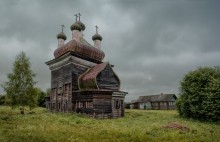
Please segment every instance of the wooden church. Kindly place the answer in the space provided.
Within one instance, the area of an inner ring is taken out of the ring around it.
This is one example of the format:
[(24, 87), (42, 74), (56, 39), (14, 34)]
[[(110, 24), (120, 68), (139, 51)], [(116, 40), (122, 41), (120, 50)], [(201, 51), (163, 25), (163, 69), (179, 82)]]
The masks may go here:
[(115, 118), (124, 116), (124, 98), (127, 93), (120, 91), (120, 79), (113, 70), (113, 66), (108, 62), (103, 62), (105, 55), (101, 48), (102, 36), (98, 34), (98, 28), (96, 25), (96, 34), (91, 38), (94, 42), (94, 46), (88, 43), (83, 37), (83, 32), (85, 29), (85, 25), (80, 21), (80, 15), (76, 15), (76, 21), (70, 28), (72, 32), (72, 38), (69, 42), (65, 44), (66, 36), (63, 31), (63, 26), (62, 28), (62, 32), (57, 35), (58, 43), (58, 48), (54, 52), (54, 59), (47, 62), (46, 63), (51, 71), (51, 91), (50, 96), (46, 97), (46, 108), (52, 112), (72, 112), (81, 113), (97, 118)]

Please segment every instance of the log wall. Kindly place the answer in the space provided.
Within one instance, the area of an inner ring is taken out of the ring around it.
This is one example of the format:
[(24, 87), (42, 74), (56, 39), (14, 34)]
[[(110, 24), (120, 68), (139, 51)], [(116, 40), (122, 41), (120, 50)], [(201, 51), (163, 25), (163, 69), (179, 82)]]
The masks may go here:
[(94, 117), (97, 118), (112, 118), (112, 104), (111, 102), (112, 98), (111, 94), (104, 94), (102, 95), (94, 95), (93, 97), (93, 101)]
[(103, 71), (98, 75), (96, 81), (97, 79), (97, 82), (99, 89), (106, 89), (115, 90), (119, 90), (120, 85), (120, 81), (119, 80), (115, 74), (112, 70), (110, 66), (108, 64)]
[(124, 96), (113, 96), (112, 92), (103, 92), (93, 91), (89, 92), (83, 91), (85, 92), (77, 92), (73, 93), (72, 101), (75, 107), (75, 112), (79, 113), (83, 113), (87, 115), (91, 116), (95, 118), (116, 118), (124, 116)]
[(150, 103), (152, 104), (152, 109), (157, 110), (164, 110), (175, 109), (175, 102), (173, 101), (168, 101), (164, 102), (154, 102)]
[(124, 97), (119, 96), (116, 96), (112, 97), (112, 117), (114, 118), (123, 117), (124, 115)]
[(70, 63), (69, 64), (63, 65), (60, 67), (51, 71), (51, 93), (50, 110), (53, 111), (72, 112), (74, 108), (72, 104), (72, 91), (73, 89), (76, 90), (78, 89), (78, 85), (77, 80), (80, 74), (81, 75), (85, 70), (86, 72), (87, 68), (76, 64)]
[(77, 65), (79, 66), (75, 65), (74, 65), (72, 69), (72, 90), (74, 91), (79, 90), (78, 84), (78, 80), (79, 76), (85, 72), (88, 68), (81, 66)]
[[(87, 61), (81, 59), (76, 61), (68, 57), (65, 61), (61, 60), (51, 61), (50, 65), (51, 73), (51, 92), (50, 96), (47, 100), (47, 108), (54, 112), (60, 111), (61, 112), (72, 112), (83, 113), (90, 116), (97, 118), (115, 118), (119, 117), (124, 116), (124, 97), (113, 96), (113, 91), (119, 90), (120, 82), (118, 78), (113, 71), (110, 66), (106, 66), (106, 67), (97, 77), (97, 82), (99, 89), (88, 91), (83, 90), (83, 91), (79, 89), (78, 84), (78, 79), (80, 75), (81, 75), (91, 67), (95, 65), (95, 63), (91, 63)], [(100, 91), (104, 89), (110, 91)]]

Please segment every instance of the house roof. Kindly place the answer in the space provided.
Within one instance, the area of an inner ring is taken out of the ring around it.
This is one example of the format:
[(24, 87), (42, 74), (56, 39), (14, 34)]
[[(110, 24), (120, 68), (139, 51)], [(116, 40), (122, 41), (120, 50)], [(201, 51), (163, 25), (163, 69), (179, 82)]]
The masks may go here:
[(103, 63), (99, 64), (89, 69), (83, 74), (80, 76), (78, 80), (79, 80), (79, 88), (82, 89), (98, 89), (98, 86), (96, 80), (97, 75), (103, 70), (104, 70), (107, 64), (110, 64), (106, 62)]
[(175, 100), (177, 98), (175, 94), (162, 94), (158, 96), (157, 101), (170, 101), (174, 96)]
[(137, 100), (137, 102), (151, 102), (156, 100), (158, 96), (159, 95), (152, 95), (148, 96), (140, 96)]
[(174, 96), (175, 100), (177, 98), (175, 94), (160, 94), (158, 95), (153, 95), (143, 96), (139, 96), (139, 98), (133, 103), (137, 103), (152, 102), (167, 101), (171, 101), (171, 100)]

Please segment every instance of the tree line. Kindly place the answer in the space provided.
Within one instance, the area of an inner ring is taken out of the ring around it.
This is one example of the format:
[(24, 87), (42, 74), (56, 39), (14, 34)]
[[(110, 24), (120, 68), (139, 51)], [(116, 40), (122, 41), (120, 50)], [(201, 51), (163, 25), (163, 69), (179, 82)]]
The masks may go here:
[(30, 110), (38, 106), (43, 107), (45, 107), (45, 97), (49, 94), (49, 90), (47, 91), (43, 91), (39, 88), (35, 87), (36, 83), (35, 79), (36, 75), (31, 69), (31, 64), (28, 57), (26, 56), (25, 52), (22, 51), (16, 58), (14, 63), (13, 65), (12, 72), (7, 75), (8, 81), (0, 85), (4, 88), (5, 95), (0, 95), (0, 105), (4, 105), (2, 104), (8, 105), (14, 108), (20, 107), (20, 109), (24, 110), (24, 107), (27, 106), (31, 109)]
[[(37, 93), (36, 97), (37, 95), (37, 101), (35, 106), (42, 107), (46, 107), (45, 101), (45, 97), (48, 96), (49, 96), (50, 90), (48, 89), (45, 91), (44, 91), (39, 88), (35, 88)], [(8, 98), (6, 94), (0, 94), (0, 105), (10, 105), (10, 98)]]

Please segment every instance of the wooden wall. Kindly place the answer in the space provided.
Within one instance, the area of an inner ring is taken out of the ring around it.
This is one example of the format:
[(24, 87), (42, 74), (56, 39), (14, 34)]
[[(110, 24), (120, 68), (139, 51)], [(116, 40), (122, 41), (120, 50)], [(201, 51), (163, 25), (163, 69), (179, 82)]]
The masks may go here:
[(112, 99), (112, 117), (114, 118), (123, 117), (124, 115), (124, 97), (122, 96), (113, 96)]
[(61, 67), (57, 69), (51, 71), (51, 88), (57, 88), (58, 85), (63, 84), (71, 83), (71, 79), (72, 71), (71, 71), (73, 67), (73, 64), (67, 64), (69, 65), (64, 65)]
[(99, 89), (106, 89), (115, 90), (119, 90), (120, 84), (120, 82), (117, 77), (114, 73), (109, 65), (107, 65), (104, 70), (100, 73), (99, 74), (97, 77), (97, 82)]
[(85, 71), (88, 69), (84, 67), (79, 65), (70, 63), (71, 64), (63, 65), (62, 67), (55, 69), (51, 71), (51, 93), (50, 110), (53, 111), (71, 112), (73, 111), (72, 100), (72, 91), (74, 88), (74, 90), (78, 89), (78, 85), (77, 80), (79, 75), (80, 75)]
[(164, 102), (152, 102), (152, 109), (159, 110), (164, 110), (175, 109), (175, 102), (173, 101), (168, 101)]
[(95, 118), (116, 118), (124, 116), (124, 96), (117, 97), (113, 96), (112, 92), (91, 91), (91, 92), (84, 91), (82, 92), (77, 92), (73, 93), (72, 101), (74, 105), (75, 111), (75, 112), (79, 113), (83, 113), (87, 115), (91, 116)]
[(74, 91), (79, 90), (78, 84), (78, 80), (79, 76), (85, 72), (88, 68), (82, 66), (76, 65), (74, 65), (72, 69), (72, 78), (71, 76), (72, 80), (72, 90)]
[(97, 118), (112, 118), (112, 104), (111, 102), (112, 98), (111, 94), (106, 94), (100, 95), (102, 94), (98, 94), (96, 95), (93, 96), (93, 101), (94, 117)]
[(85, 91), (79, 90), (78, 85), (78, 80), (79, 76), (85, 72), (89, 67), (84, 65), (83, 61), (82, 63), (77, 64), (71, 63), (60, 65), (57, 69), (53, 68), (51, 72), (51, 88), (50, 101), (48, 97), (47, 103), (47, 107), (52, 111), (57, 112), (57, 111), (64, 112), (71, 112), (84, 113), (87, 115), (97, 118), (115, 118), (124, 116), (124, 97), (113, 96), (113, 90), (119, 90), (120, 82), (118, 78), (114, 73), (109, 65), (97, 76), (97, 81), (99, 89), (112, 90), (112, 91), (101, 91), (97, 90), (89, 91)]

